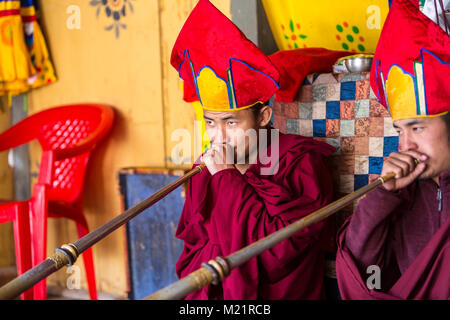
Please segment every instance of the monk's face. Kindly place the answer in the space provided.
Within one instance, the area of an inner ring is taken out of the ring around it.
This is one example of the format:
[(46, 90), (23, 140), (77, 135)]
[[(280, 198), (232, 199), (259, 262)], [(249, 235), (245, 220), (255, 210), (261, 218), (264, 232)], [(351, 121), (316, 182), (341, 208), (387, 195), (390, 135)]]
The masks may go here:
[(443, 171), (450, 170), (450, 154), (449, 129), (444, 121), (441, 117), (428, 117), (424, 118), (419, 118), (399, 120), (394, 122), (394, 126), (399, 134), (399, 152), (413, 150), (424, 154), (429, 157), (425, 162), (427, 166), (425, 170), (419, 178), (423, 179), (432, 178), (437, 178)]
[(272, 112), (271, 108), (267, 106), (260, 111), (260, 116), (254, 114), (254, 112), (250, 109), (226, 112), (204, 110), (204, 115), (206, 130), (212, 144), (223, 145), (227, 145), (233, 153), (233, 157), (234, 164), (239, 163), (248, 163), (249, 155), (256, 152), (258, 144), (258, 130), (266, 126), (270, 120)]

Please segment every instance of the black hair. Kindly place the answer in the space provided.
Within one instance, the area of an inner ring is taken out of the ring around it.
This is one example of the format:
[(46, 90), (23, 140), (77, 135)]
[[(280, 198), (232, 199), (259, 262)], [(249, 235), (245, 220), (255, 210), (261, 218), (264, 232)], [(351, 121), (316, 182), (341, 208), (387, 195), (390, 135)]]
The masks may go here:
[(268, 105), (268, 102), (263, 102), (265, 103), (258, 102), (258, 103), (251, 107), (250, 109), (252, 112), (254, 116), (255, 120), (258, 120), (258, 118), (263, 107)]
[(447, 112), (447, 113), (441, 116), (441, 118), (445, 123), (447, 125), (447, 129), (450, 130), (450, 112)]

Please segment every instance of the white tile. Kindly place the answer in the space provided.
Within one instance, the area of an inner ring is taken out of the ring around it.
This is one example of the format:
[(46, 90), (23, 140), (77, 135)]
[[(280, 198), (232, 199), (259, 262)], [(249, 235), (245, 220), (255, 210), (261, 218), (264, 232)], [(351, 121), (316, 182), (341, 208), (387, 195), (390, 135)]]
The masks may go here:
[(369, 163), (368, 156), (355, 156), (355, 174), (368, 174), (369, 170)]
[(398, 136), (398, 134), (394, 128), (393, 126), (393, 122), (391, 117), (385, 117), (384, 120), (384, 136)]
[(384, 138), (382, 137), (369, 137), (369, 156), (376, 157), (382, 157), (383, 155)]
[(321, 101), (317, 102), (313, 102), (312, 105), (312, 119), (325, 119), (326, 117), (326, 102), (324, 101)]

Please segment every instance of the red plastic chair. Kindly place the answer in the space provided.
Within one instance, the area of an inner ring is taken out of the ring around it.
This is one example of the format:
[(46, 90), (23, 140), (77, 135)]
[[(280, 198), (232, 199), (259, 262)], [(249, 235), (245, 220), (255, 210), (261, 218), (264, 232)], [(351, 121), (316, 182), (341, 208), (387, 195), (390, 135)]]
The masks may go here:
[[(17, 273), (19, 275), (46, 259), (47, 227), (47, 217), (59, 218), (64, 217), (75, 221), (79, 238), (89, 233), (87, 222), (83, 213), (83, 186), (86, 168), (90, 154), (96, 145), (109, 131), (113, 123), (114, 113), (111, 107), (105, 105), (91, 104), (81, 104), (56, 107), (29, 116), (0, 135), (0, 151), (14, 148), (35, 139), (39, 141), (42, 148), (42, 155), (38, 179), (37, 183), (33, 187), (32, 197), (27, 201), (16, 201), (12, 202), (0, 201), (0, 222), (13, 221), (15, 238)], [(89, 248), (83, 253), (83, 257), (89, 290), (90, 298), (97, 299), (97, 294), (92, 252)], [(46, 299), (46, 283), (44, 279), (22, 295), (21, 299)]]

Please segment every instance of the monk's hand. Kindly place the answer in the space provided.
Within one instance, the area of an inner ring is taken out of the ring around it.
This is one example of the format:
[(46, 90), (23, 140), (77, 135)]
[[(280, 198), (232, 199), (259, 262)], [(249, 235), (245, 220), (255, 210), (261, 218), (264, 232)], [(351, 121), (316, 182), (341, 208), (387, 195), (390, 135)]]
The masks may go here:
[(389, 180), (383, 185), (386, 190), (395, 191), (406, 187), (419, 177), (426, 169), (426, 160), (428, 160), (428, 156), (413, 150), (409, 150), (404, 152), (394, 152), (389, 155), (389, 157), (385, 158), (381, 175), (383, 176), (391, 173), (395, 173), (395, 179)]
[(201, 160), (206, 166), (211, 175), (213, 175), (220, 171), (231, 168), (235, 168), (234, 163), (233, 165), (234, 153), (232, 147), (226, 144), (215, 144), (202, 155)]

